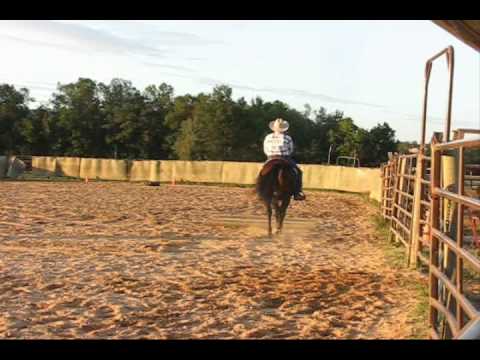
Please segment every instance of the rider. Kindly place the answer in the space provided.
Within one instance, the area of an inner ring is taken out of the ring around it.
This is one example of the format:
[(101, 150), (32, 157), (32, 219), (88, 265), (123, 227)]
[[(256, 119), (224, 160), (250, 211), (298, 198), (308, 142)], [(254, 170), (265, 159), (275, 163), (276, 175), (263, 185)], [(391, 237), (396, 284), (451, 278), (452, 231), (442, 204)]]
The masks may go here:
[(267, 162), (272, 159), (279, 158), (283, 158), (289, 162), (297, 174), (295, 187), (294, 198), (296, 200), (305, 200), (305, 196), (302, 190), (302, 172), (292, 157), (294, 146), (292, 138), (288, 135), (283, 133), (289, 129), (289, 123), (281, 118), (277, 118), (276, 120), (270, 122), (269, 127), (274, 132), (267, 135), (264, 140), (264, 152), (267, 156)]

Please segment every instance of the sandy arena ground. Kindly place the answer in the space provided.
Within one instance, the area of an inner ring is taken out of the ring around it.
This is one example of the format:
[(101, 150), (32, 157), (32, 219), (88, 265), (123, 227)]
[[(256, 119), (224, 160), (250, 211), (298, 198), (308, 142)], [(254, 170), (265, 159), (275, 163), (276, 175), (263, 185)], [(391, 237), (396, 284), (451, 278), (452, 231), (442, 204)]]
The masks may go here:
[(417, 275), (413, 270), (400, 272), (388, 264), (371, 219), (376, 210), (357, 195), (330, 192), (307, 192), (307, 202), (294, 202), (288, 211), (285, 233), (272, 239), (266, 238), (266, 219), (263, 208), (253, 194), (252, 189), (186, 185), (151, 187), (142, 184), (97, 182), (2, 182), (0, 213), (0, 338), (182, 338), (322, 338), (412, 338), (420, 329), (408, 316), (418, 303), (418, 294), (405, 284)]

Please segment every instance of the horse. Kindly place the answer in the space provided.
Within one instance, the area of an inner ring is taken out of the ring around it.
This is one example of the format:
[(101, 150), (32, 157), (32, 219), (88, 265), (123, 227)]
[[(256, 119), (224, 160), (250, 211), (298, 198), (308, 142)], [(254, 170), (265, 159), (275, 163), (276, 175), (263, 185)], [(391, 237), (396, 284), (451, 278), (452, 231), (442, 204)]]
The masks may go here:
[(256, 192), (260, 199), (264, 204), (266, 208), (268, 217), (268, 235), (272, 238), (272, 206), (275, 212), (277, 235), (281, 232), (287, 209), (290, 203), (295, 187), (295, 176), (294, 171), (290, 163), (284, 159), (279, 158), (268, 161), (264, 166), (257, 177), (256, 186)]

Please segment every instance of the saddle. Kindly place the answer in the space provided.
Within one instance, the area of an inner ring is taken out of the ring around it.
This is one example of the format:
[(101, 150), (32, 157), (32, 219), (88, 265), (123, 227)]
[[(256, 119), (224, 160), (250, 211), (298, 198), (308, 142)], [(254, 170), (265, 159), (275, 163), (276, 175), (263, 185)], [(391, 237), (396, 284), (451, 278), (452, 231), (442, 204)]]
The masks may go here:
[(279, 164), (281, 164), (293, 170), (293, 168), (288, 160), (281, 158), (274, 158), (265, 163), (264, 165), (260, 172), (260, 176), (264, 177), (265, 176), (270, 173), (275, 166)]

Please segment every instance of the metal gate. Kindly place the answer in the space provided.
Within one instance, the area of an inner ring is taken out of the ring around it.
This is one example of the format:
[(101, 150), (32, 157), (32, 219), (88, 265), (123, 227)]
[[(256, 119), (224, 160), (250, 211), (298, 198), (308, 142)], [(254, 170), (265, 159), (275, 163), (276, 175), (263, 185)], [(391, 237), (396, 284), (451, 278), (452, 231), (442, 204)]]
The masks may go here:
[[(418, 151), (413, 154), (393, 156), (382, 168), (382, 216), (391, 223), (391, 236), (405, 245), (409, 255), (409, 263), (416, 266), (421, 265), (428, 267), (430, 307), (429, 316), (432, 338), (455, 339), (480, 338), (480, 244), (477, 239), (476, 227), (480, 222), (474, 213), (480, 214), (480, 190), (477, 197), (474, 193), (465, 193), (466, 182), (472, 190), (480, 177), (472, 172), (479, 164), (465, 164), (465, 150), (470, 149), (480, 149), (480, 138), (466, 139), (465, 134), (480, 135), (480, 129), (459, 129), (454, 132), (454, 139), (450, 141), (454, 58), (453, 47), (447, 47), (427, 61), (425, 69), (425, 85), (420, 145)], [(449, 81), (447, 111), (444, 132), (433, 134), (430, 146), (425, 145), (428, 91), (428, 87), (433, 61), (444, 55), (447, 59)], [(465, 220), (470, 221), (472, 236), (466, 236)], [(471, 172), (467, 175), (466, 168)]]

